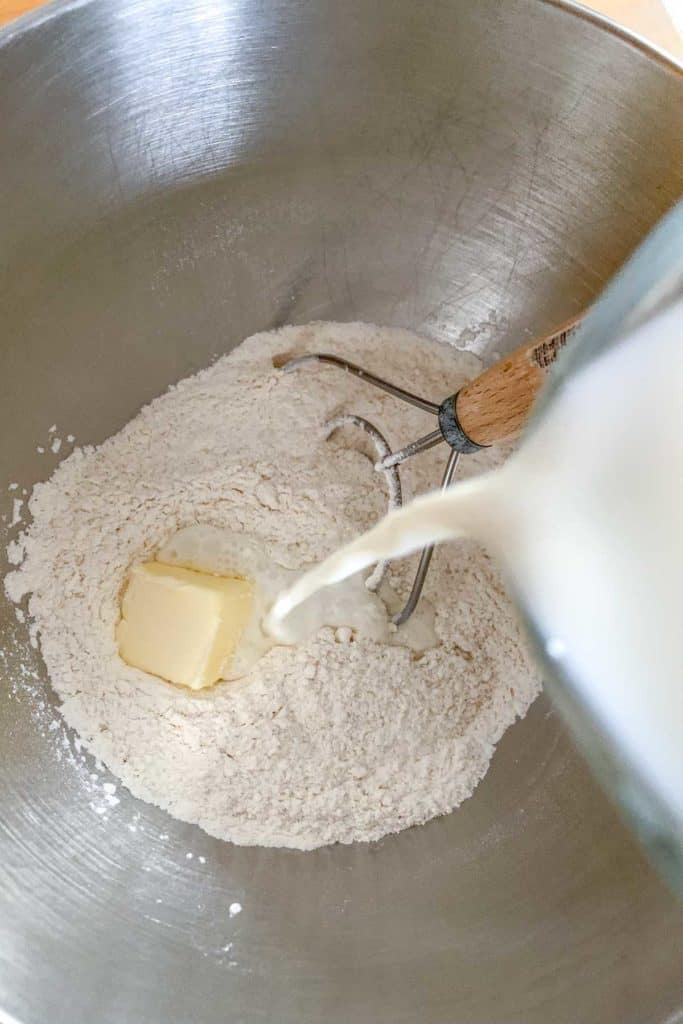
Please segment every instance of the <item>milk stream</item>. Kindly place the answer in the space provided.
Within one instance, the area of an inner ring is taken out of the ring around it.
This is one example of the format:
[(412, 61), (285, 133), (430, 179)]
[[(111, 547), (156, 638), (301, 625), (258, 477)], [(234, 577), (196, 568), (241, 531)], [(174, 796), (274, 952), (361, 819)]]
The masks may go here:
[(430, 543), (470, 536), (482, 541), (502, 563), (513, 586), (546, 641), (549, 656), (563, 660), (584, 701), (605, 731), (617, 740), (626, 756), (683, 820), (683, 303), (679, 303), (629, 336), (562, 385), (559, 394), (513, 456), (500, 470), (417, 499), (308, 572), (275, 600), (265, 626), (275, 637), (286, 638), (288, 615), (324, 587), (352, 576), (380, 559), (405, 556)]
[[(263, 618), (279, 592), (294, 581), (299, 573), (278, 563), (277, 554), (271, 550), (266, 554), (261, 538), (206, 525), (193, 525), (179, 530), (158, 550), (157, 557), (161, 562), (225, 576), (239, 575), (253, 582), (253, 601), (251, 614), (237, 650), (221, 668), (221, 679), (241, 679), (276, 642), (276, 637), (263, 631)], [(388, 616), (402, 607), (401, 597), (384, 581), (376, 594), (371, 592), (360, 577), (350, 577), (340, 586), (327, 590), (314, 601), (302, 602), (281, 628), (277, 640), (291, 644), (302, 643), (325, 627), (338, 627), (375, 642), (407, 647), (419, 654), (439, 644), (434, 627), (435, 610), (427, 599), (403, 630), (398, 631)]]

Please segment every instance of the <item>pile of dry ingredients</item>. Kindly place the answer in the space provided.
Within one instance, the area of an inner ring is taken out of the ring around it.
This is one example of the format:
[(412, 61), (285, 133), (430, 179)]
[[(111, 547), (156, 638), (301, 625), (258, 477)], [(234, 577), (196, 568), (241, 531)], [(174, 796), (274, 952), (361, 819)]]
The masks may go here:
[[(525, 714), (541, 683), (526, 651), (516, 617), (488, 555), (469, 542), (442, 548), (434, 559), (425, 594), (435, 604), (438, 645), (419, 655), (406, 647), (373, 642), (343, 628), (323, 628), (303, 647), (273, 647), (244, 678), (196, 694), (126, 666), (114, 644), (120, 592), (131, 564), (149, 557), (180, 528), (199, 523), (256, 536), (275, 563), (293, 570), (310, 566), (378, 519), (387, 508), (383, 482), (365, 455), (335, 438), (325, 443), (322, 424), (337, 413), (352, 410), (375, 421), (394, 447), (433, 428), (432, 419), (340, 372), (317, 366), (287, 376), (273, 368), (273, 357), (283, 352), (333, 351), (431, 396), (445, 395), (479, 370), (477, 358), (400, 331), (357, 324), (317, 324), (253, 336), (209, 369), (179, 383), (98, 449), (75, 450), (29, 500), (33, 523), (7, 553), (16, 568), (6, 579), (6, 592), (15, 603), (30, 593), (29, 612), (53, 686), (61, 698), (63, 716), (90, 749), (137, 795), (218, 837), (237, 843), (313, 848), (327, 843), (373, 840), (452, 810), (470, 795), (486, 771), (497, 740), (516, 717)], [(406, 496), (435, 486), (447, 452), (441, 447), (412, 461), (402, 470)], [(405, 595), (414, 562), (391, 568), (391, 586)], [(496, 456), (487, 451), (464, 461), (466, 475), (491, 466)]]

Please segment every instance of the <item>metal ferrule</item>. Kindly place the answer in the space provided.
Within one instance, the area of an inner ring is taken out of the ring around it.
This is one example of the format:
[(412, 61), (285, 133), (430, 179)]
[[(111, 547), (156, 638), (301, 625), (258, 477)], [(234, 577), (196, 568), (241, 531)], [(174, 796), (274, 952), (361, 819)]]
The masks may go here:
[(458, 394), (457, 393), (448, 397), (440, 406), (438, 412), (438, 420), (440, 429), (445, 440), (453, 450), (463, 453), (471, 453), (479, 450), (483, 447), (471, 439), (464, 431), (457, 417), (456, 406)]

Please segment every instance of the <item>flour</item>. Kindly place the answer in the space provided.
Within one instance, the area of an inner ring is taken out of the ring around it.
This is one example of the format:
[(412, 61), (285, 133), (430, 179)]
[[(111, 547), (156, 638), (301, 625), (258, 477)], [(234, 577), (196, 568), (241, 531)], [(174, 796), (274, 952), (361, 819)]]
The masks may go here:
[[(386, 509), (386, 491), (366, 454), (346, 445), (351, 435), (324, 440), (324, 422), (348, 410), (374, 421), (395, 447), (433, 428), (432, 418), (329, 368), (315, 367), (288, 376), (273, 368), (273, 357), (284, 352), (333, 351), (438, 399), (480, 370), (476, 358), (399, 331), (356, 324), (316, 324), (252, 337), (210, 368), (177, 384), (99, 448), (75, 449), (30, 496), (31, 525), (12, 546), (6, 592), (15, 603), (29, 595), (28, 613), (63, 714), (85, 744), (134, 794), (235, 843), (312, 848), (336, 841), (373, 840), (451, 810), (469, 796), (486, 771), (497, 740), (517, 716), (523, 715), (540, 688), (539, 678), (524, 647), (516, 617), (488, 555), (469, 542), (438, 550), (428, 578), (426, 597), (434, 609), (432, 628), (436, 644), (421, 652), (361, 635), (350, 623), (322, 628), (302, 646), (270, 648), (244, 678), (193, 694), (129, 667), (119, 659), (114, 638), (120, 592), (131, 564), (151, 556), (181, 531), (197, 526), (255, 537), (274, 566), (290, 571), (306, 569), (377, 520)], [(439, 447), (413, 460), (402, 471), (405, 497), (435, 486), (447, 454)], [(392, 565), (387, 580), (394, 592), (406, 596), (414, 564)], [(464, 461), (464, 476), (494, 465), (496, 454), (485, 451)]]

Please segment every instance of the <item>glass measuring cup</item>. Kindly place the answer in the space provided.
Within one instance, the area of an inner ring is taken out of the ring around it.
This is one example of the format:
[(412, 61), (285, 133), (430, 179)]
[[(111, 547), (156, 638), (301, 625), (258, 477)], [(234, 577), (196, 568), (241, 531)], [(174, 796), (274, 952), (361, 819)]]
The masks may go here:
[[(653, 781), (646, 765), (628, 752), (617, 725), (599, 723), (585, 696), (591, 692), (591, 679), (571, 661), (572, 635), (564, 631), (561, 650), (553, 643), (552, 608), (542, 614), (517, 587), (517, 600), (539, 657), (546, 670), (546, 681), (553, 697), (567, 719), (577, 741), (600, 780), (627, 817), (654, 862), (676, 888), (683, 891), (683, 826), (679, 809)], [(581, 325), (571, 345), (560, 357), (537, 403), (527, 434), (539, 428), (552, 404), (572, 377), (647, 323), (656, 329), (658, 317), (679, 307), (683, 323), (683, 239), (683, 204), (679, 204), (665, 217), (617, 275)], [(605, 645), (615, 639), (605, 635)]]

